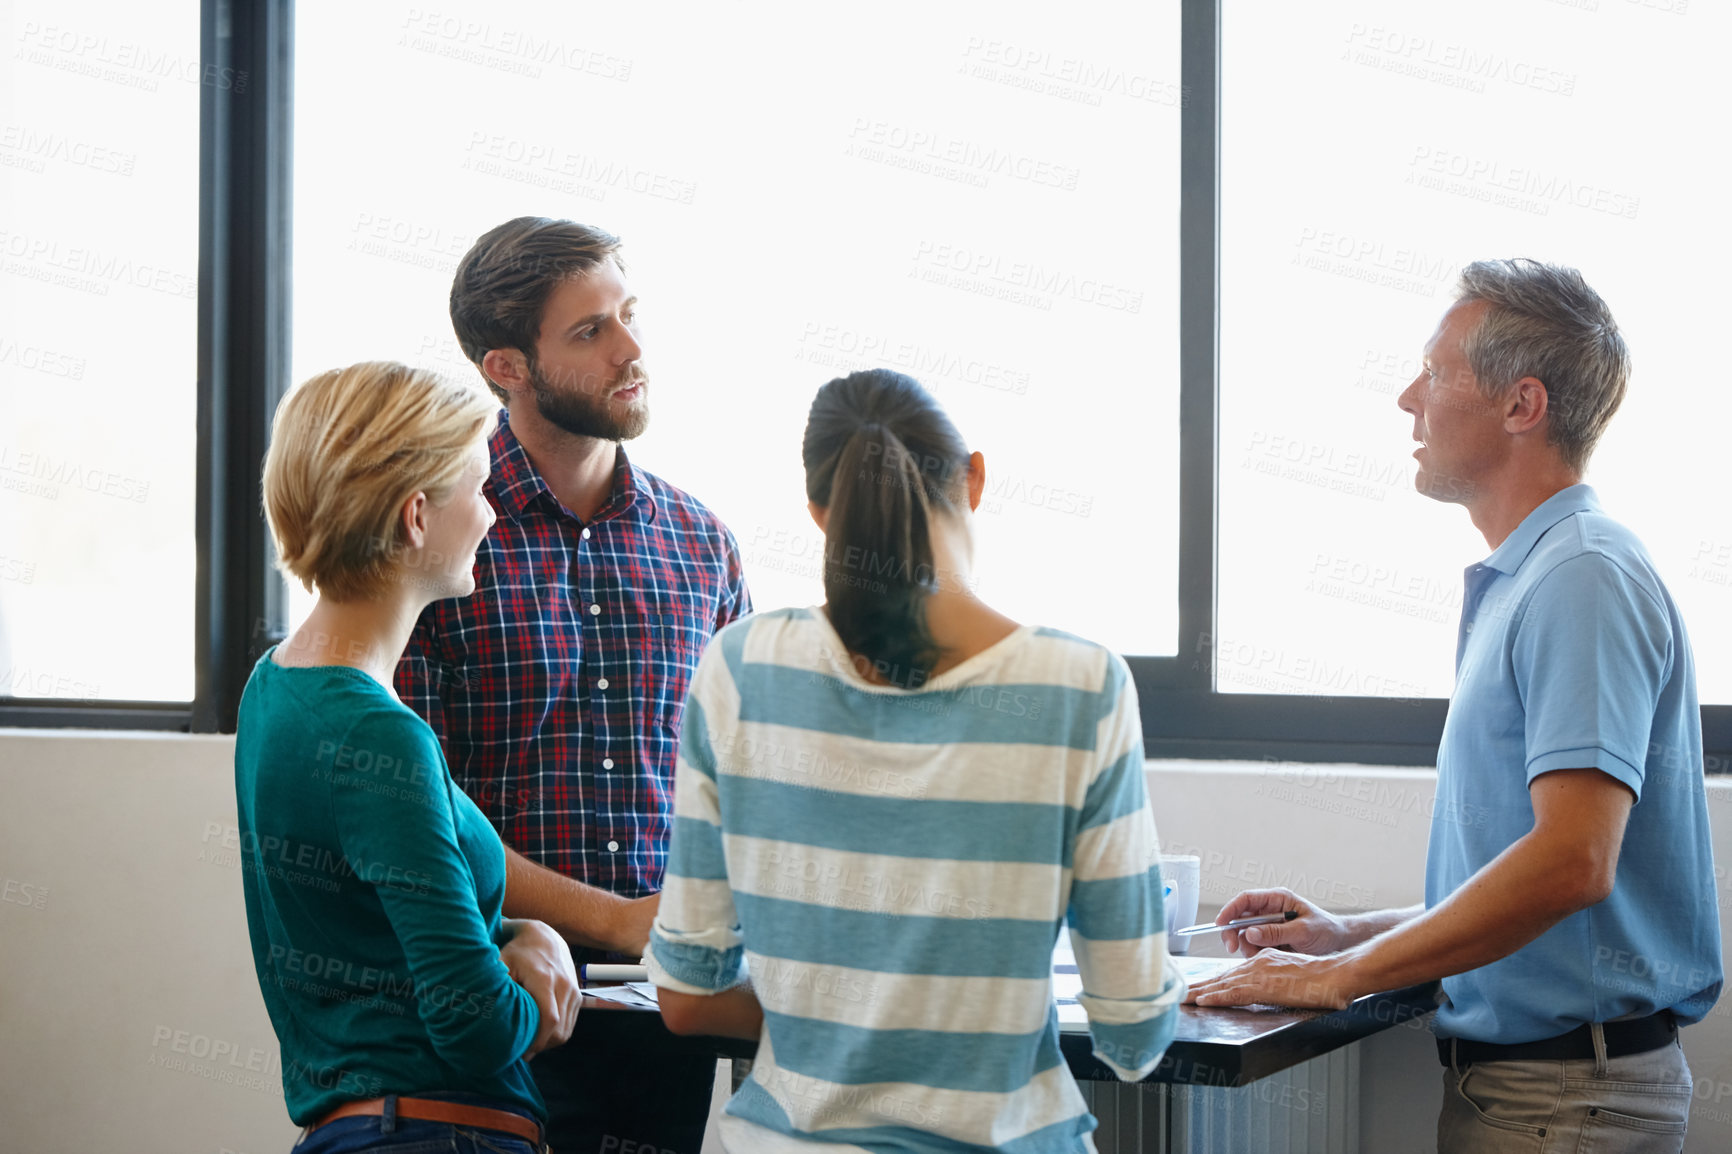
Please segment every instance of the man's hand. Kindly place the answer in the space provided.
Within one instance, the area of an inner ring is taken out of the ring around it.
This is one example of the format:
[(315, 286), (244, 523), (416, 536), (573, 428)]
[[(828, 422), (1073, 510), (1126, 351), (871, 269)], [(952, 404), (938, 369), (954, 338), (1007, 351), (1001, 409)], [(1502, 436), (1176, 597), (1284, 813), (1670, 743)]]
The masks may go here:
[(647, 953), (650, 931), (659, 907), (660, 894), (656, 893), (637, 899), (625, 901), (619, 913), (614, 933), (616, 939), (615, 952), (641, 957)]
[(581, 990), (569, 946), (559, 934), (542, 922), (526, 919), (506, 919), (504, 924), (514, 934), (499, 953), (512, 978), (534, 998), (540, 1010), (540, 1022), (537, 1034), (523, 1056), (527, 1060), (544, 1050), (564, 1044), (571, 1037), (581, 1001)]
[(1243, 963), (1212, 978), (1190, 985), (1184, 1002), (1206, 1007), (1225, 1007), (1264, 1004), (1300, 1008), (1343, 1009), (1365, 990), (1356, 989), (1350, 961), (1340, 957), (1315, 957), (1279, 950), (1265, 950)]
[(659, 906), (659, 894), (631, 900), (577, 881), (529, 860), (508, 846), (506, 850), (506, 891), (502, 908), (509, 918), (537, 920), (549, 924), (574, 945), (639, 957), (646, 952), (650, 927)]
[(1222, 909), (1216, 920), (1218, 925), (1238, 919), (1296, 911), (1301, 915), (1293, 921), (1222, 931), (1223, 940), (1229, 952), (1251, 957), (1266, 948), (1275, 947), (1312, 955), (1333, 954), (1352, 944), (1343, 920), (1314, 905), (1288, 888), (1241, 891)]
[(1333, 918), (1286, 891), (1250, 891), (1232, 900), (1218, 920), (1298, 909), (1304, 915), (1290, 923), (1239, 930), (1238, 948), (1263, 942), (1341, 951), (1322, 957), (1267, 950), (1243, 965), (1191, 988), (1187, 1000), (1206, 1007), (1258, 1003), (1334, 1008), (1360, 994), (1421, 984), (1487, 965), (1524, 947), (1565, 918), (1605, 899), (1615, 884), (1619, 850), (1635, 794), (1615, 778), (1593, 767), (1544, 772), (1530, 784), (1535, 826), (1433, 907), (1415, 906)]

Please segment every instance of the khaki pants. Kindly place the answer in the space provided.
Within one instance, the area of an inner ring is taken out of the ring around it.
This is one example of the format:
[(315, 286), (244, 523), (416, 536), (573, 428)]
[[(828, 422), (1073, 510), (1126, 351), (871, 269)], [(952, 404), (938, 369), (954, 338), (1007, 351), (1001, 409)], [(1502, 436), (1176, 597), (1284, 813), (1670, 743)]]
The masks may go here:
[[(1616, 1058), (1485, 1062), (1444, 1070), (1444, 1101), (1438, 1124), (1438, 1154), (1576, 1154), (1580, 1150), (1618, 1154), (1678, 1154), (1684, 1143), (1693, 1086), (1681, 1047), (1675, 1042), (1655, 1050)], [(1603, 1043), (1595, 1027), (1597, 1049), (1603, 1054)]]

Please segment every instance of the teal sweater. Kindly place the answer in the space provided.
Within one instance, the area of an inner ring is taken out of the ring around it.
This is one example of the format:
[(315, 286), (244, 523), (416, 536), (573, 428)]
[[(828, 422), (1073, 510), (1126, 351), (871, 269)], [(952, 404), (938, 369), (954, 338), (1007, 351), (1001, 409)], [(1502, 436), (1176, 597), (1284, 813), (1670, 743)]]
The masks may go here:
[(457, 1093), (482, 1096), (544, 1118), (545, 1108), (522, 1056), (537, 1031), (540, 1013), (532, 997), (512, 980), (498, 955), (505, 881), (504, 850), (496, 831), (452, 779), (429, 726), (367, 674), (349, 667), (283, 668), (272, 661), (272, 650), (256, 664), (240, 703), (236, 745), (236, 787), (246, 908), (257, 978), (280, 1044), (285, 1100), (292, 1121), (304, 1126), (345, 1101), (395, 1094)]

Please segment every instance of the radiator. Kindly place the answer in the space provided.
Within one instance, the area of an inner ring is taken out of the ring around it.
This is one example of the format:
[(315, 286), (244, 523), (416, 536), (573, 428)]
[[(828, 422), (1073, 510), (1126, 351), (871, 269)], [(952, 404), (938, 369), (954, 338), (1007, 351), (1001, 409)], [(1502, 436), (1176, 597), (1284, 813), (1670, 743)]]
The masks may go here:
[(1226, 1088), (1106, 1082), (1079, 1082), (1086, 1103), (1101, 1123), (1094, 1136), (1099, 1154), (1359, 1154), (1359, 1046), (1348, 1046), (1242, 1087)]

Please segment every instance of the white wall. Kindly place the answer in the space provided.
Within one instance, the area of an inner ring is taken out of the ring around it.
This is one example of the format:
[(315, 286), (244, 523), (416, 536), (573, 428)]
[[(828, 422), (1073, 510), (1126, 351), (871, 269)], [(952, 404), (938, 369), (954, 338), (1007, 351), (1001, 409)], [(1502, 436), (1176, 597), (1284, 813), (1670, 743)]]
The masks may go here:
[[(288, 1150), (296, 1134), (283, 1109), (275, 1039), (257, 991), (246, 932), (236, 852), (222, 843), (234, 820), (231, 738), (0, 730), (0, 1152), (125, 1150), (148, 1154), (253, 1154)], [(1165, 848), (1202, 856), (1204, 906), (1218, 905), (1243, 885), (1286, 884), (1340, 906), (1405, 904), (1419, 899), (1432, 775), (1425, 771), (1253, 764), (1152, 763), (1149, 779)], [(1440, 1083), (1428, 1032), (1403, 1027), (1363, 1043), (1364, 1150), (1378, 1154), (1429, 1151)], [(1700, 1083), (1688, 1152), (1732, 1150), (1732, 998), (1704, 1023), (1685, 1032), (1685, 1047)], [(1718, 861), (1732, 861), (1732, 782), (1709, 787)]]
[[(253, 973), (236, 851), (223, 847), (223, 832), (235, 823), (232, 738), (16, 731), (0, 735), (0, 898), (0, 955), (0, 1146), (9, 1151), (135, 1151), (166, 1154), (260, 1154), (287, 1151), (298, 1133), (284, 1110), (276, 1041)], [(30, 904), (17, 903), (27, 884)]]

